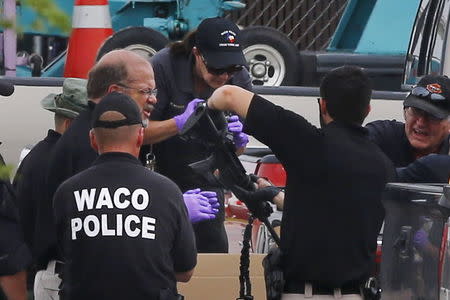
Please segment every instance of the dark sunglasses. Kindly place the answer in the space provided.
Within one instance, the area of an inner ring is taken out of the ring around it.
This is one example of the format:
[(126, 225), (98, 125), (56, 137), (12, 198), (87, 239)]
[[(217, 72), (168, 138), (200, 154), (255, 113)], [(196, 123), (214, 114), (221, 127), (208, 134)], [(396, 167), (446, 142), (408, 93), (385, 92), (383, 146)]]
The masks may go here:
[(231, 75), (242, 70), (243, 66), (239, 65), (236, 65), (230, 66), (226, 68), (215, 68), (209, 67), (206, 61), (202, 55), (201, 56), (202, 60), (206, 67), (208, 72), (213, 75), (219, 76), (225, 73)]
[(431, 92), (427, 89), (423, 87), (419, 86), (418, 86), (414, 88), (413, 88), (411, 92), (412, 95), (422, 98), (429, 98), (434, 101), (443, 101), (447, 99), (441, 94)]

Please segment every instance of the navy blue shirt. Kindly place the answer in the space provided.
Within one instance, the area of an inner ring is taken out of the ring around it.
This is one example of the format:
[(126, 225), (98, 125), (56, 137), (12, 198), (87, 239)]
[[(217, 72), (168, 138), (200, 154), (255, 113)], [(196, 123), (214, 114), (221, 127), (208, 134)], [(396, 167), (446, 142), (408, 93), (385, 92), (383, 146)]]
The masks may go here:
[(45, 139), (36, 144), (28, 154), (22, 161), (16, 173), (14, 180), (14, 184), (21, 223), (24, 233), (24, 238), (32, 253), (34, 261), (38, 269), (44, 269), (49, 259), (49, 255), (54, 257), (54, 253), (48, 253), (49, 249), (53, 246), (54, 240), (48, 233), (53, 231), (54, 224), (51, 221), (53, 215), (51, 201), (46, 199), (47, 192), (45, 175), (47, 172), (49, 161), (51, 151), (61, 135), (57, 132), (50, 129)]
[[(409, 142), (405, 132), (405, 124), (394, 120), (383, 120), (381, 121), (375, 121), (367, 124), (366, 127), (368, 129), (370, 138), (374, 143), (378, 145), (383, 152), (391, 159), (395, 167), (405, 167), (416, 160), (413, 152), (413, 148)], [(446, 138), (443, 142), (438, 153), (439, 154), (449, 154), (449, 138)]]
[[(177, 135), (152, 146), (156, 157), (156, 170), (174, 181), (183, 192), (190, 189), (197, 188), (216, 191), (218, 195), (218, 199), (221, 204), (219, 211), (215, 219), (194, 224), (198, 252), (228, 252), (228, 241), (223, 223), (224, 219), (224, 195), (221, 187), (211, 185), (200, 175), (194, 172), (188, 165), (191, 163), (206, 159), (212, 154), (211, 146), (200, 139), (184, 139)], [(194, 56), (190, 55), (173, 55), (169, 48), (165, 48), (150, 59), (154, 70), (156, 86), (158, 90), (158, 100), (150, 118), (157, 121), (170, 119), (184, 112), (187, 104), (195, 98), (208, 99), (215, 90), (210, 87), (200, 94), (195, 94), (193, 73), (194, 67)], [(247, 70), (244, 68), (232, 76), (227, 83), (251, 90), (251, 80)]]
[[(47, 182), (46, 186), (47, 188), (46, 201), (51, 201), (46, 205), (52, 208), (52, 201), (54, 193), (60, 184), (68, 178), (89, 167), (98, 155), (90, 145), (89, 132), (91, 128), (90, 120), (92, 112), (96, 104), (90, 101), (86, 110), (82, 111), (54, 146), (50, 156), (47, 174), (41, 174), (46, 177)], [(48, 222), (53, 224), (47, 233), (49, 249), (46, 253), (49, 253), (47, 260), (59, 258), (56, 247), (56, 237), (54, 227), (53, 219), (50, 215)]]

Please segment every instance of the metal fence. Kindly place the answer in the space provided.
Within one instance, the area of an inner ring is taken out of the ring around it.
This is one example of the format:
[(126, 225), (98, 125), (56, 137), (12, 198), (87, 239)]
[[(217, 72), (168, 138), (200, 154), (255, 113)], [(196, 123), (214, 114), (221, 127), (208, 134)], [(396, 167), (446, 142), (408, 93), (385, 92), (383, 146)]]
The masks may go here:
[(347, 0), (247, 0), (245, 10), (232, 12), (229, 16), (235, 23), (245, 27), (255, 25), (260, 25), (272, 27), (284, 33), (295, 43), (299, 50), (321, 50), (327, 47), (339, 21), (346, 4)]

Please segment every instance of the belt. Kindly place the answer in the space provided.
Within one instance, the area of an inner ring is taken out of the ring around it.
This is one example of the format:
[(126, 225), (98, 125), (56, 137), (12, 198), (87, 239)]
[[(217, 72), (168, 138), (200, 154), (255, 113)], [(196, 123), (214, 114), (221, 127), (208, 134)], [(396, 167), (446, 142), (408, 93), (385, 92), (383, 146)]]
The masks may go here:
[(361, 285), (354, 282), (347, 284), (345, 284), (340, 287), (332, 287), (328, 286), (315, 282), (315, 283), (304, 281), (299, 282), (287, 284), (285, 288), (285, 293), (301, 294), (305, 294), (305, 283), (311, 283), (312, 289), (312, 294), (321, 295), (333, 295), (335, 290), (336, 289), (340, 289), (340, 294), (361, 294)]

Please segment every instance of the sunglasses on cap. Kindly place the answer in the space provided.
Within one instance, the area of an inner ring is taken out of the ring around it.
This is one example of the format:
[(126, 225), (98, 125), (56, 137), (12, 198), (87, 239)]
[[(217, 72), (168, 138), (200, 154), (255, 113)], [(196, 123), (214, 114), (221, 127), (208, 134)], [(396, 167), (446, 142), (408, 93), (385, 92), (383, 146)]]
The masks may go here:
[(231, 75), (242, 70), (243, 66), (239, 65), (236, 65), (230, 66), (226, 68), (215, 68), (209, 67), (206, 61), (202, 55), (201, 54), (201, 58), (206, 67), (207, 71), (211, 74), (214, 75), (219, 76), (225, 73), (226, 73), (229, 75)]
[(419, 86), (418, 86), (414, 88), (413, 88), (411, 92), (412, 95), (422, 98), (428, 98), (434, 101), (443, 101), (447, 99), (442, 95), (442, 94), (430, 92), (429, 90), (423, 87)]

